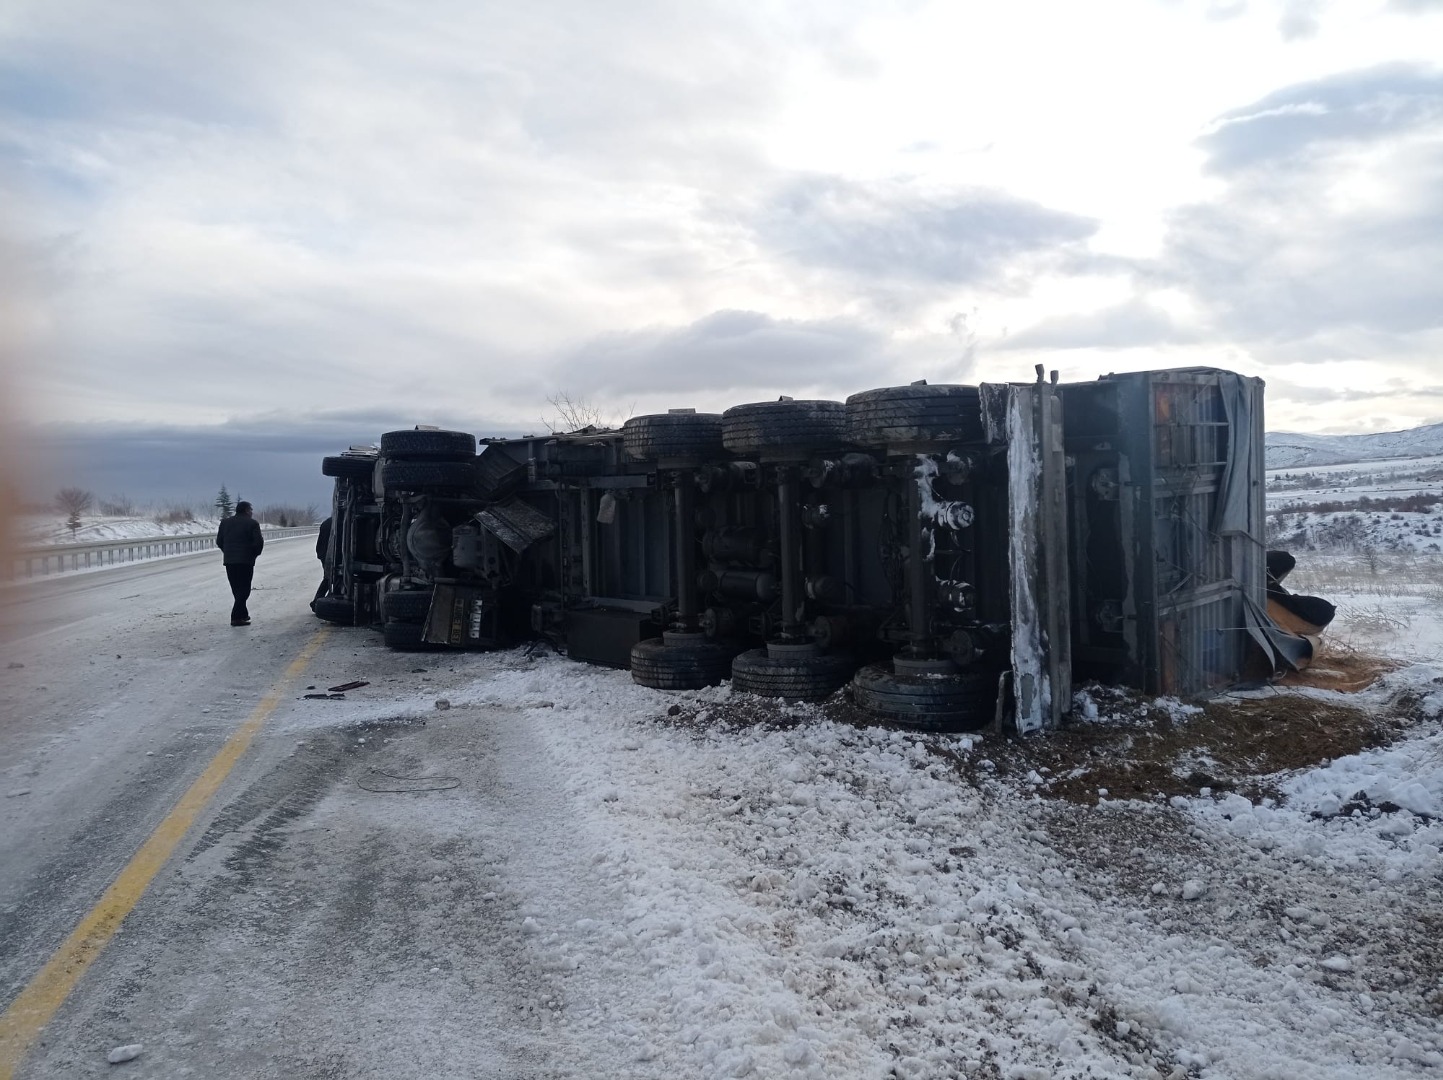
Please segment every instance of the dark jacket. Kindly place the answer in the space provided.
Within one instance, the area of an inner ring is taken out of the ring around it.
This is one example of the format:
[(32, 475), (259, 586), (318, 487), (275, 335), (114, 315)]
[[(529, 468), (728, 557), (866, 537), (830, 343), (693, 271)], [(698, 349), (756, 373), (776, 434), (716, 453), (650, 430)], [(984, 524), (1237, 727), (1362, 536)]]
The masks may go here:
[(316, 549), (317, 558), (323, 561), (325, 560), (332, 529), (332, 518), (328, 517), (320, 524)]
[(223, 562), (227, 565), (253, 565), (263, 549), (264, 542), (260, 525), (250, 515), (238, 514), (221, 521), (215, 543), (223, 551)]

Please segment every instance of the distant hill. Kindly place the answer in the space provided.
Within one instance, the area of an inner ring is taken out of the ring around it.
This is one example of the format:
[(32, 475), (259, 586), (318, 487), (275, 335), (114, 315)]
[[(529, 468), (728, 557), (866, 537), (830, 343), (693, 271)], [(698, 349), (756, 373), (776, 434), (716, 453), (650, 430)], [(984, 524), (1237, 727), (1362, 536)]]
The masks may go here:
[(1266, 433), (1266, 464), (1268, 468), (1309, 467), (1402, 458), (1426, 457), (1443, 455), (1443, 422), (1401, 431), (1370, 434), (1344, 435), (1319, 435), (1283, 432)]

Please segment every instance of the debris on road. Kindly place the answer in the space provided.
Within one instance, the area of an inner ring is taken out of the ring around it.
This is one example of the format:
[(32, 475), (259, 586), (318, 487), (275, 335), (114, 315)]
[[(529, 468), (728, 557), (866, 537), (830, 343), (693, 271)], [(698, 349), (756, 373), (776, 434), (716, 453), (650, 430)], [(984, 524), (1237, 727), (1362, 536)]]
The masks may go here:
[(357, 779), (357, 786), (366, 791), (376, 793), (394, 793), (401, 794), (451, 790), (461, 785), (460, 777), (438, 775), (409, 777), (390, 773), (373, 767), (370, 772), (378, 776), (408, 784), (425, 786), (397, 787), (386, 787), (367, 784), (362, 779)]
[(345, 695), (340, 693), (308, 693), (302, 696), (304, 699), (315, 700), (345, 700)]
[(144, 1050), (144, 1044), (137, 1043), (118, 1046), (112, 1049), (107, 1056), (107, 1061), (111, 1064), (123, 1063), (137, 1058)]
[(360, 680), (346, 682), (327, 689), (331, 693), (341, 693), (370, 685), (368, 681)]

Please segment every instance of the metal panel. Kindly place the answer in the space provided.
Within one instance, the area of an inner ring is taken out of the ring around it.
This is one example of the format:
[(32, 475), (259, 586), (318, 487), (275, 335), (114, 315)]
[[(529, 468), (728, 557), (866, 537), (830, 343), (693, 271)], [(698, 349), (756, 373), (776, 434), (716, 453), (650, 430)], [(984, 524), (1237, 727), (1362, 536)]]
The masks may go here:
[(661, 635), (663, 627), (652, 620), (649, 613), (603, 608), (574, 608), (567, 615), (567, 653), (571, 658), (618, 668), (629, 668), (631, 648), (643, 639)]
[[(1109, 674), (1153, 693), (1193, 696), (1216, 691), (1243, 680), (1247, 660), (1246, 601), (1263, 597), (1262, 550), (1262, 382), (1215, 369), (1183, 369), (1107, 376), (1096, 383), (1063, 388), (1068, 400), (1068, 447), (1073, 460), (1071, 500), (1077, 520), (1073, 536), (1074, 630), (1083, 647), (1080, 655), (1100, 678)], [(1248, 485), (1245, 527), (1220, 531), (1218, 508), (1228, 482)]]
[(516, 498), (507, 503), (491, 507), (476, 513), (475, 519), (513, 551), (520, 553), (535, 543), (552, 535), (556, 530), (556, 524), (545, 515)]
[(1015, 725), (1019, 733), (1055, 728), (1071, 704), (1071, 658), (1067, 545), (1068, 533), (1061, 403), (1054, 386), (1042, 382), (1040, 369), (1037, 384), (1007, 386), (1006, 430), (1009, 509), (1011, 658), (1016, 707)]

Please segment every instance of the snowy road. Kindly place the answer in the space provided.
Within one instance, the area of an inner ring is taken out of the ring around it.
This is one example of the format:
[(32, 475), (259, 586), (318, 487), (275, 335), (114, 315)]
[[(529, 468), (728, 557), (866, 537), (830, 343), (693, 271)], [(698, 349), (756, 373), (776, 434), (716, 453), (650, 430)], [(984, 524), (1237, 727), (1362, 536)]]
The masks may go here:
[[(1285, 802), (1203, 789), (1195, 797), (1108, 799), (1082, 806), (1050, 795), (1056, 773), (1023, 747), (849, 726), (812, 707), (777, 708), (718, 689), (670, 696), (636, 687), (627, 676), (521, 650), (486, 656), (391, 654), (366, 630), (331, 629), (253, 743), (29, 1052), (15, 1076), (655, 1078), (1157, 1078), (1377, 1080), (1441, 1075), (1443, 734), (1443, 668), (1417, 665), (1360, 702), (1383, 711), (1405, 690), (1413, 733), (1396, 745), (1274, 782)], [(28, 616), (6, 657), (0, 737), (0, 1001), (11, 1002), (319, 629), (306, 607), (317, 565), (301, 543), (267, 549), (247, 630), (227, 626), (225, 585), (214, 559), (12, 604)], [(372, 683), (339, 701), (303, 699), (304, 691), (360, 677)], [(1093, 723), (1125, 733), (1137, 719), (1103, 709)], [(134, 1063), (107, 1065), (112, 1047), (144, 1044)], [(1340, 811), (1340, 799), (1367, 790), (1372, 806)]]
[[(0, 687), (0, 867), (0, 1003), (11, 1004), (301, 649), (319, 632), (327, 638), (204, 815), (35, 1044), (16, 1075), (26, 1078), (107, 1073), (106, 1053), (115, 1046), (143, 1042), (145, 1076), (579, 1076), (593, 1055), (555, 1029), (563, 997), (548, 966), (527, 955), (534, 942), (505, 869), (520, 859), (530, 881), (563, 885), (582, 876), (572, 817), (531, 736), (512, 710), (440, 714), (429, 724), (379, 715), (357, 720), (350, 702), (305, 700), (303, 691), (361, 677), (399, 696), (457, 680), (468, 659), (392, 654), (366, 631), (325, 632), (306, 607), (317, 572), (308, 543), (272, 544), (259, 563), (250, 628), (229, 627), (227, 587), (214, 554), (23, 586), (5, 597), (10, 635)], [(454, 779), (416, 784), (384, 777), (430, 772), (432, 763)], [(607, 906), (581, 890), (562, 902), (594, 914)], [(447, 788), (420, 796), (378, 789)]]

